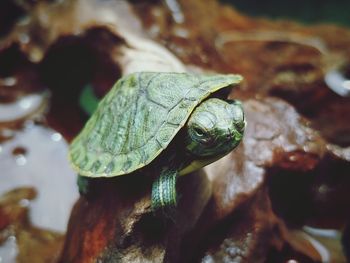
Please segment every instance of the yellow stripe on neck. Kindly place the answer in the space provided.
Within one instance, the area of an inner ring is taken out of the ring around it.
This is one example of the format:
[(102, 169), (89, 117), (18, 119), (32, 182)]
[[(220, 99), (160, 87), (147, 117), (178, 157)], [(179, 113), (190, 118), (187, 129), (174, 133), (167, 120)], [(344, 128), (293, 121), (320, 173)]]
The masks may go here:
[(193, 161), (187, 166), (182, 169), (179, 174), (180, 176), (188, 174), (197, 170), (207, 165), (216, 161), (225, 155), (225, 154), (211, 158), (195, 160)]

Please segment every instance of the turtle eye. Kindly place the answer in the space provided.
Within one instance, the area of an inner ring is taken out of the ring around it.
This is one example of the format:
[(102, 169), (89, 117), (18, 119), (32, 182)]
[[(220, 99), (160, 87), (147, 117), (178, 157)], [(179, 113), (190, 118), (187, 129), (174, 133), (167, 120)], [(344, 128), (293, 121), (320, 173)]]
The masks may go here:
[(193, 130), (194, 136), (195, 134), (196, 139), (199, 143), (204, 144), (208, 146), (213, 144), (214, 140), (213, 139), (207, 132), (207, 131), (199, 127), (194, 127)]
[(198, 127), (196, 127), (193, 129), (196, 136), (200, 138), (204, 137), (205, 136), (205, 132), (200, 128)]

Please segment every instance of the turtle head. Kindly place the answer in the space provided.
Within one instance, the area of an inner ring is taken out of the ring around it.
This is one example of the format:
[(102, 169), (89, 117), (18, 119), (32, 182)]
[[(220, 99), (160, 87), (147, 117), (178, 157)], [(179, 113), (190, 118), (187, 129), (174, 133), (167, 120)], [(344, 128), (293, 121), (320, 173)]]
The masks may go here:
[(215, 98), (210, 98), (201, 103), (192, 113), (187, 123), (187, 134), (186, 149), (192, 154), (197, 157), (212, 158), (226, 154), (237, 146), (242, 139), (246, 123), (244, 117), (242, 106), (239, 101), (227, 100), (223, 100)]

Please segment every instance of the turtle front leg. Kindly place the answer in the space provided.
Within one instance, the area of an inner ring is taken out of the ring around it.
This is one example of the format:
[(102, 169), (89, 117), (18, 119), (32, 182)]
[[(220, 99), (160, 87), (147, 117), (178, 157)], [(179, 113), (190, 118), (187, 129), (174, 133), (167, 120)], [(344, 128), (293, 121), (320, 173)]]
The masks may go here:
[(178, 171), (170, 170), (164, 170), (157, 179), (153, 182), (152, 189), (152, 210), (155, 211), (162, 209), (163, 210), (168, 210), (176, 207), (177, 203), (176, 184), (177, 177), (178, 175)]
[(87, 195), (89, 193), (90, 185), (89, 178), (88, 178), (84, 176), (78, 175), (77, 179), (77, 183), (79, 191), (80, 194), (83, 195)]

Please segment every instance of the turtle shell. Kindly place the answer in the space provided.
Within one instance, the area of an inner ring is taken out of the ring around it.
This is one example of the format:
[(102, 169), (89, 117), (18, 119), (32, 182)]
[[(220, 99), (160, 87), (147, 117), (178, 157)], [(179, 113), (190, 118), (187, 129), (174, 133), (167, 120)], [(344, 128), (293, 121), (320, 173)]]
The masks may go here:
[(69, 158), (74, 169), (81, 175), (91, 177), (112, 177), (130, 173), (145, 166), (154, 160), (168, 145), (186, 122), (194, 108), (212, 93), (230, 85), (238, 84), (243, 78), (239, 75), (198, 75), (183, 73), (169, 73), (141, 72), (122, 77), (101, 101), (96, 110), (80, 133), (70, 145)]

